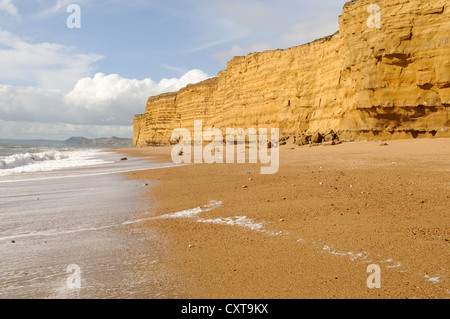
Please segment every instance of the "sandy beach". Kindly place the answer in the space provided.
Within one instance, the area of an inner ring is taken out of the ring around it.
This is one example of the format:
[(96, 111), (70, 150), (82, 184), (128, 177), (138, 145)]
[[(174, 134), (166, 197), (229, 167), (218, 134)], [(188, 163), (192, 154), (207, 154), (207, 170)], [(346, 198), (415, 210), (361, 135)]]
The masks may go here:
[[(127, 173), (128, 179), (155, 181), (155, 186), (148, 186), (147, 195), (157, 205), (150, 210), (158, 217), (135, 225), (156, 230), (166, 244), (166, 254), (160, 261), (178, 284), (176, 290), (165, 294), (185, 298), (250, 298), (283, 299), (336, 298), (450, 298), (449, 268), (450, 222), (449, 214), (450, 156), (450, 139), (418, 139), (414, 140), (393, 140), (386, 143), (371, 141), (349, 142), (334, 146), (301, 147), (287, 145), (280, 147), (280, 168), (276, 175), (260, 175), (261, 164), (199, 164)], [(171, 147), (123, 149), (119, 153), (144, 158), (154, 157), (158, 162), (171, 162), (170, 153)], [(368, 288), (368, 266), (374, 264), (380, 267), (381, 288)]]

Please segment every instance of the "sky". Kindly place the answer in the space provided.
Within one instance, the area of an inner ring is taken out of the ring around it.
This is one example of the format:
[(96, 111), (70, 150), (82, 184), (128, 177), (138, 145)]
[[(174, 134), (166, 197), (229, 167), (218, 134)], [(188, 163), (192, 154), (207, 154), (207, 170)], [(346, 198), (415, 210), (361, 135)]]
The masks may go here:
[(115, 136), (132, 138), (132, 123), (134, 115), (144, 113), (148, 97), (162, 93), (176, 91), (190, 83), (195, 83), (217, 75), (232, 57), (267, 50), (284, 49), (306, 43), (338, 31), (338, 19), (346, 0), (279, 0), (275, 1), (249, 0), (79, 0), (0, 0), (0, 139), (42, 139), (63, 140), (73, 136), (84, 136), (90, 138)]

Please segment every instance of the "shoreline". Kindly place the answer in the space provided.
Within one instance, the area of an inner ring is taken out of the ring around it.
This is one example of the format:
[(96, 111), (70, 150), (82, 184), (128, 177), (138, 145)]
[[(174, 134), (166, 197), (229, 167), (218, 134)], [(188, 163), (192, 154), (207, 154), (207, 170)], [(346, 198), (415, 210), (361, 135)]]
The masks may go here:
[[(418, 298), (450, 298), (449, 267), (450, 222), (447, 210), (449, 178), (450, 138), (389, 141), (387, 146), (381, 146), (379, 141), (345, 143), (331, 147), (309, 147), (281, 146), (280, 151), (280, 171), (274, 175), (259, 175), (260, 164), (199, 164), (127, 173), (128, 179), (155, 181), (146, 196), (156, 201), (155, 213), (159, 218), (142, 222), (139, 226), (154, 229), (168, 239), (167, 255), (161, 262), (176, 273), (181, 298), (206, 299), (274, 299), (385, 298), (389, 299)], [(114, 150), (125, 155), (144, 158), (155, 155), (160, 162), (169, 162), (171, 146)], [(380, 265), (382, 288), (372, 289), (367, 288), (367, 267), (372, 264)], [(207, 206), (211, 203), (217, 203), (213, 208)]]
[[(126, 161), (117, 161), (118, 156), (114, 153), (96, 155), (105, 162), (98, 165), (77, 167), (12, 176), (10, 180), (0, 180), (0, 230), (0, 299), (61, 299), (162, 298), (177, 296), (164, 294), (174, 286), (167, 271), (159, 268), (159, 256), (164, 253), (165, 242), (153, 229), (132, 227), (145, 216), (150, 217), (149, 207), (154, 206), (151, 200), (147, 201), (139, 181), (128, 180), (121, 172), (160, 167), (161, 165), (131, 158)], [(78, 271), (79, 284), (72, 286), (68, 284), (68, 268)]]

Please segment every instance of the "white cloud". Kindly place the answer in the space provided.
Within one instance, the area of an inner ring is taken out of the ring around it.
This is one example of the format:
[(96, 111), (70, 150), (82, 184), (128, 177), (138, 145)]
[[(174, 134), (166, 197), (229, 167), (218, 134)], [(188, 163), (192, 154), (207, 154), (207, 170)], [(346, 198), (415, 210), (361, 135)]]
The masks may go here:
[(335, 11), (330, 9), (318, 11), (314, 17), (296, 22), (290, 25), (280, 37), (285, 45), (289, 46), (295, 46), (313, 41), (313, 40), (327, 36), (332, 34), (339, 30), (338, 17)]
[(171, 71), (177, 72), (181, 74), (183, 74), (187, 72), (187, 70), (185, 68), (177, 66), (165, 64), (162, 64), (161, 67)]
[[(339, 29), (338, 18), (345, 0), (333, 1), (332, 5), (329, 0), (307, 0), (303, 1), (293, 0), (283, 0), (272, 2), (261, 0), (233, 0), (223, 2), (213, 1), (204, 7), (214, 17), (218, 16), (223, 30), (222, 37), (238, 34), (238, 30), (243, 35), (224, 43), (218, 43), (222, 45), (213, 55), (223, 66), (235, 56), (244, 56), (252, 52), (260, 52), (266, 50), (272, 50), (300, 45), (334, 33)], [(221, 9), (213, 11), (213, 5)]]
[(66, 13), (66, 9), (70, 4), (74, 4), (81, 5), (89, 0), (58, 0), (54, 2), (54, 3), (51, 7), (47, 7), (47, 8), (39, 12), (38, 12), (32, 16), (32, 19), (37, 20), (47, 19), (55, 15), (62, 13)]
[(62, 108), (64, 95), (60, 91), (43, 89), (30, 87), (16, 87), (9, 85), (0, 85), (0, 119), (4, 120), (15, 121), (26, 120), (30, 121), (45, 122), (58, 121), (64, 109)]
[(271, 30), (279, 24), (282, 18), (281, 12), (279, 12), (277, 4), (267, 5), (261, 1), (247, 0), (228, 0), (213, 4), (216, 6), (215, 11), (219, 7), (221, 14), (226, 16), (237, 25), (240, 29), (247, 28), (252, 30), (263, 31)]
[(79, 118), (80, 115), (89, 116), (89, 119), (81, 118), (78, 121), (83, 123), (89, 121), (93, 124), (109, 123), (118, 125), (123, 124), (131, 124), (134, 114), (142, 113), (145, 109), (145, 102), (150, 96), (168, 92), (177, 91), (188, 84), (198, 82), (207, 79), (209, 76), (200, 70), (191, 70), (179, 78), (167, 79), (163, 79), (158, 83), (148, 78), (143, 80), (127, 79), (123, 78), (116, 74), (106, 75), (98, 73), (92, 78), (84, 78), (78, 81), (73, 90), (63, 97), (65, 104), (70, 106), (74, 112), (73, 118)]
[[(145, 112), (146, 99), (151, 96), (167, 92), (176, 91), (189, 84), (194, 83), (207, 79), (208, 75), (200, 70), (191, 70), (179, 78), (166, 79), (156, 82), (148, 78), (143, 80), (127, 79), (115, 74), (107, 75), (98, 72), (93, 78), (88, 77), (80, 79), (69, 93), (64, 93), (60, 91), (33, 87), (19, 87), (8, 85), (0, 85), (0, 120), (2, 124), (0, 128), (0, 136), (14, 138), (29, 136), (33, 131), (37, 138), (54, 134), (66, 134), (67, 138), (77, 131), (78, 135), (103, 136), (114, 135), (115, 130), (118, 130), (127, 136), (131, 136), (132, 132), (131, 126), (134, 115)], [(84, 129), (87, 134), (82, 134)], [(19, 125), (15, 123), (26, 123)]]
[(7, 27), (15, 27), (21, 23), (22, 19), (22, 18), (18, 9), (15, 5), (14, 5), (12, 0), (0, 0), (0, 26)]
[(85, 54), (77, 53), (74, 48), (58, 44), (45, 42), (33, 44), (25, 41), (8, 31), (0, 30), (0, 71), (0, 81), (8, 83), (17, 83), (17, 84), (49, 89), (57, 89), (63, 91), (69, 91), (77, 81), (77, 80), (90, 74), (93, 69), (92, 64), (102, 59), (103, 56), (96, 54)]
[(198, 45), (195, 47), (187, 49), (181, 52), (181, 53), (185, 54), (188, 53), (195, 53), (201, 51), (218, 46), (219, 46), (226, 43), (233, 42), (245, 36), (245, 32), (243, 31), (238, 34), (239, 35), (234, 35), (230, 37), (211, 41)]
[(213, 55), (223, 66), (234, 57), (239, 56), (245, 56), (253, 52), (261, 52), (267, 50), (273, 49), (273, 47), (270, 43), (264, 42), (257, 42), (245, 47), (241, 47), (237, 45), (233, 45), (230, 50), (223, 50), (218, 52)]
[(88, 138), (109, 137), (113, 136), (130, 138), (133, 134), (133, 130), (132, 126), (117, 126), (83, 125), (77, 125), (62, 123), (47, 123), (15, 121), (4, 121), (0, 120), (0, 138), (23, 139), (37, 139), (64, 140), (73, 136), (83, 136)]
[(11, 15), (18, 15), (19, 12), (18, 11), (17, 7), (13, 4), (11, 0), (0, 0), (0, 12), (4, 12)]

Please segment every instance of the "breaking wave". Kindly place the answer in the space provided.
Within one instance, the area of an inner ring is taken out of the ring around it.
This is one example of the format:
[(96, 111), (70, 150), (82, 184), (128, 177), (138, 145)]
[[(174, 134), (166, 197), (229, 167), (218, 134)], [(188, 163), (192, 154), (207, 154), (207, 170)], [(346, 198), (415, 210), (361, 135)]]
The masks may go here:
[(82, 150), (73, 151), (47, 150), (49, 151), (20, 153), (7, 156), (0, 156), (0, 176), (5, 176), (13, 174), (51, 171), (60, 169), (95, 165), (105, 163), (105, 161), (97, 158), (95, 158), (95, 151), (90, 150), (80, 151)]
[(28, 165), (33, 164), (37, 162), (49, 161), (54, 160), (60, 160), (65, 159), (69, 157), (68, 155), (61, 152), (55, 151), (46, 151), (48, 152), (34, 153), (16, 154), (0, 158), (0, 169), (10, 169), (14, 168)]

